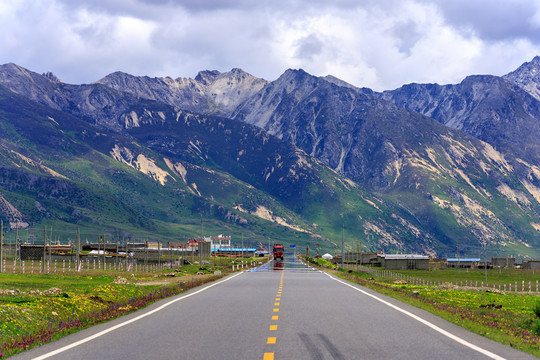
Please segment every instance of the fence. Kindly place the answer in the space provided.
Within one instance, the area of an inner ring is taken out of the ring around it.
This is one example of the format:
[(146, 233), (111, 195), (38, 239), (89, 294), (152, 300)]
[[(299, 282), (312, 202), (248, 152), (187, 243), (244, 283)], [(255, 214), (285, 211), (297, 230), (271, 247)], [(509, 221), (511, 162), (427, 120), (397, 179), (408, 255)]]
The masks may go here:
[(462, 287), (491, 288), (501, 291), (510, 292), (539, 292), (539, 280), (533, 281), (528, 280), (516, 281), (505, 284), (490, 284), (486, 282), (474, 280), (467, 280), (452, 282), (445, 282), (420, 279), (420, 278), (393, 272), (388, 270), (380, 270), (358, 265), (358, 270), (364, 272), (368, 273), (374, 276), (388, 279), (396, 281), (400, 280), (405, 281), (409, 284), (420, 286), (440, 286), (446, 283), (448, 283), (454, 286)]
[(1, 272), (5, 273), (9, 272), (13, 274), (54, 274), (79, 273), (85, 271), (99, 271), (140, 272), (153, 273), (158, 272), (178, 266), (179, 264), (170, 263), (152, 264), (139, 264), (135, 262), (108, 262), (102, 263), (100, 259), (92, 259), (81, 260), (80, 262), (68, 260), (64, 260), (60, 261), (56, 260), (36, 261), (19, 260), (9, 261), (4, 259), (1, 265)]

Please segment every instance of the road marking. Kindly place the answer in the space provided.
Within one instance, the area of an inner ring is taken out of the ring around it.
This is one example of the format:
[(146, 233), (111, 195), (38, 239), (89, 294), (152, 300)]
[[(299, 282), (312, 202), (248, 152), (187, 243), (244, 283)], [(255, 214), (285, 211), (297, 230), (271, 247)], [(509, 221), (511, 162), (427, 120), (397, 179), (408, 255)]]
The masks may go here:
[[(274, 306), (279, 306), (280, 304), (280, 299), (282, 291), (283, 283), (284, 272), (282, 272), (279, 285), (278, 292), (276, 296)], [(274, 353), (264, 353), (264, 355), (263, 360), (274, 360)], [(268, 337), (267, 340), (267, 344), (276, 344), (276, 337)], [(269, 330), (272, 331), (277, 331), (277, 329), (278, 325), (270, 325)], [(278, 320), (280, 316), (276, 315), (272, 315), (272, 320)], [(279, 308), (273, 308), (273, 312), (275, 313), (279, 312)]]
[[(193, 296), (232, 279), (242, 274), (243, 273), (238, 273), (230, 277), (205, 287), (204, 288), (170, 301), (162, 305), (155, 309), (119, 324), (104, 330), (100, 332), (88, 337), (68, 345), (35, 358), (32, 360), (40, 360), (45, 359), (63, 352), (78, 346), (95, 339), (124, 326), (139, 320), (157, 312), (169, 306), (176, 302), (187, 298)], [(273, 360), (273, 353), (271, 358)]]
[(358, 288), (344, 281), (335, 278), (329, 274), (325, 273), (328, 276), (333, 280), (339, 282), (372, 298), (402, 313), (420, 322), (436, 331), (461, 344), (485, 355), (493, 359), (500, 360), (505, 360), (505, 358), (491, 352), (475, 345), (453, 334), (410, 312), (388, 302), (376, 296)]

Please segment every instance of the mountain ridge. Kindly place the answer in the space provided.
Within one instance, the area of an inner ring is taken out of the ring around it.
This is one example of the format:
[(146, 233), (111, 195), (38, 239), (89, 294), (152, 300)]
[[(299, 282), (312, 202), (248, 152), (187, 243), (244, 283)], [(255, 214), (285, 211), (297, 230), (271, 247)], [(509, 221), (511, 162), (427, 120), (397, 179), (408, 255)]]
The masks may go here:
[[(0, 67), (0, 86), (5, 86), (4, 105), (12, 115), (0, 118), (4, 133), (0, 141), (12, 147), (18, 142), (21, 154), (32, 149), (33, 159), (66, 178), (78, 198), (103, 198), (93, 184), (104, 187), (103, 193), (112, 192), (121, 204), (117, 205), (126, 221), (139, 229), (180, 229), (185, 234), (204, 210), (216, 225), (251, 231), (254, 236), (288, 234), (307, 244), (317, 238), (328, 248), (345, 223), (349, 236), (362, 236), (365, 248), (412, 250), (430, 253), (451, 253), (458, 243), (463, 248), (489, 244), (530, 256), (537, 247), (537, 233), (540, 228), (540, 167), (536, 156), (536, 141), (528, 149), (512, 152), (516, 136), (528, 139), (519, 124), (534, 124), (536, 117), (536, 99), (505, 78), (486, 76), (467, 77), (460, 88), (418, 84), (416, 93), (419, 112), (400, 106), (412, 93), (379, 93), (355, 87), (332, 77), (315, 77), (302, 70), (289, 69), (272, 83), (233, 68), (230, 72), (202, 71), (193, 79), (136, 77), (118, 71), (92, 84), (68, 85), (49, 74), (39, 75), (9, 63)], [(28, 209), (30, 224), (45, 220), (39, 208), (48, 208), (50, 216), (77, 222), (73, 216), (58, 215), (73, 206), (31, 205), (29, 194), (9, 190), (13, 172), (5, 170), (7, 180), (0, 184), (0, 194), (12, 207)], [(87, 165), (70, 168), (67, 164), (86, 164), (88, 149), (99, 151), (92, 156), (104, 164), (94, 176)], [(460, 104), (459, 110), (467, 109), (467, 118), (456, 119), (452, 106), (427, 107), (437, 98), (437, 104)], [(38, 134), (14, 119), (26, 116), (42, 129)], [(6, 151), (0, 159), (10, 170), (22, 164), (20, 156), (15, 164)], [(85, 223), (96, 217), (92, 209), (83, 210)], [(43, 169), (28, 165), (19, 171), (43, 173)], [(488, 134), (505, 146), (476, 138)], [(490, 113), (508, 116), (498, 123), (491, 121)], [(492, 124), (505, 124), (513, 138), (504, 139), (505, 129)], [(116, 229), (124, 226), (108, 217), (109, 226)], [(441, 122), (442, 118), (455, 120), (454, 129)], [(22, 96), (9, 102), (10, 91)], [(46, 149), (47, 137), (40, 136), (54, 130)], [(145, 205), (135, 198), (152, 199)], [(68, 124), (81, 124), (68, 132)], [(475, 123), (479, 134), (469, 131)], [(77, 190), (79, 186), (89, 187), (86, 192)], [(534, 126), (527, 132), (534, 138)], [(35, 106), (22, 98), (41, 104)], [(443, 114), (437, 120), (435, 110)], [(184, 204), (180, 210), (174, 201)]]

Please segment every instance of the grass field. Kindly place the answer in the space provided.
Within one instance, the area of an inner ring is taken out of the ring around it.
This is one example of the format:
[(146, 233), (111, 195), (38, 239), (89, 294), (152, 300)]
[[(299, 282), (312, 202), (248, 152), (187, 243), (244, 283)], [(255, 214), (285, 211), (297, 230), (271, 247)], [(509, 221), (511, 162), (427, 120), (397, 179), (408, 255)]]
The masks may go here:
[(517, 282), (519, 291), (524, 280), (527, 292), (528, 288), (528, 282), (531, 282), (533, 290), (536, 291), (536, 282), (540, 280), (540, 271), (517, 269), (488, 269), (486, 273), (483, 269), (458, 269), (450, 268), (431, 271), (392, 271), (404, 275), (414, 276), (428, 281), (432, 281), (460, 283), (470, 282), (481, 284), (496, 285), (507, 285), (512, 284), (512, 288)]
[[(205, 283), (219, 278), (232, 271), (232, 264), (236, 270), (239, 260), (212, 258), (201, 268), (199, 264), (185, 265), (175, 269), (169, 269), (157, 272), (96, 270), (91, 269), (80, 272), (75, 271), (63, 273), (59, 270), (55, 273), (43, 274), (27, 272), (23, 275), (21, 266), (17, 265), (13, 274), (12, 267), (6, 267), (6, 272), (0, 274), (0, 358), (12, 355), (26, 349), (49, 341), (101, 322), (106, 321), (139, 309), (157, 300), (180, 293)], [(259, 259), (244, 259), (245, 262), (262, 261)], [(222, 275), (214, 275), (214, 271), (220, 271)]]
[[(328, 269), (336, 266), (326, 261), (311, 261), (345, 279), (373, 289), (379, 292), (428, 311), (480, 335), (540, 357), (540, 294), (535, 291), (535, 284), (532, 292), (528, 292), (528, 280), (534, 285), (540, 274), (531, 271), (514, 269), (488, 270), (488, 286), (481, 287), (485, 275), (483, 270), (448, 269), (431, 271), (386, 271), (382, 269), (366, 269), (371, 272), (348, 270), (333, 271)], [(499, 285), (512, 284), (513, 290), (518, 282), (518, 292), (498, 291)], [(523, 280), (527, 285), (525, 292), (520, 291)]]

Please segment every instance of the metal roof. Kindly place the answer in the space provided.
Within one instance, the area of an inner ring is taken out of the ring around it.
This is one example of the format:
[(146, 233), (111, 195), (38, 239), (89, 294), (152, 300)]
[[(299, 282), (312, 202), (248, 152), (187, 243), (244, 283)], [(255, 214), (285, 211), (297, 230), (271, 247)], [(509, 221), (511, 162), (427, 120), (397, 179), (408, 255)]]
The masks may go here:
[(424, 260), (429, 259), (429, 256), (425, 255), (411, 254), (385, 254), (381, 256), (388, 260), (394, 260), (413, 259), (422, 259)]
[(478, 258), (468, 258), (456, 259), (452, 259), (448, 258), (447, 261), (448, 262), (478, 262), (482, 260)]

